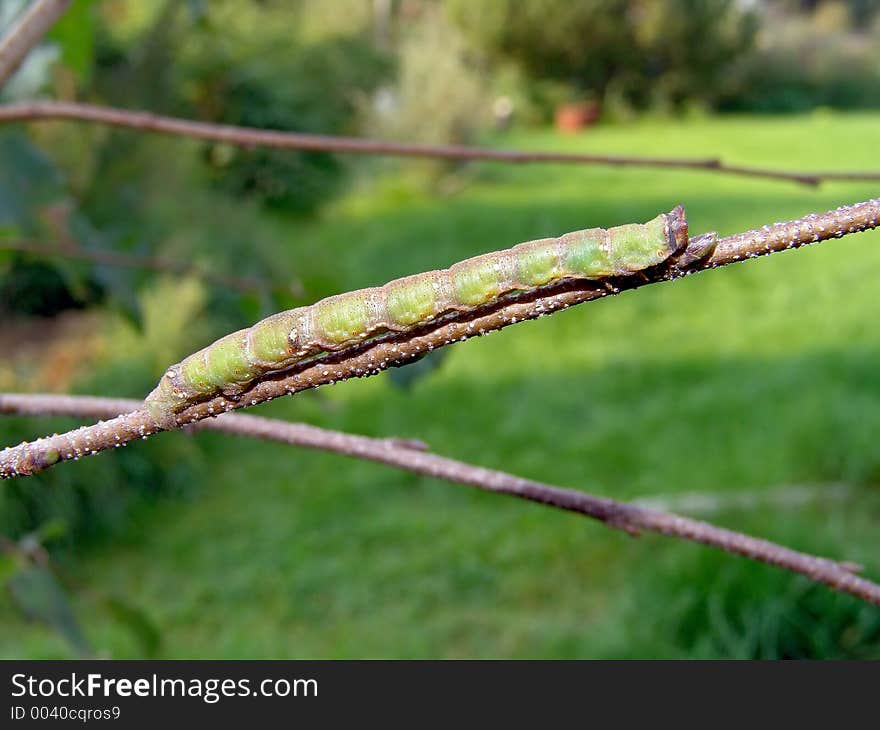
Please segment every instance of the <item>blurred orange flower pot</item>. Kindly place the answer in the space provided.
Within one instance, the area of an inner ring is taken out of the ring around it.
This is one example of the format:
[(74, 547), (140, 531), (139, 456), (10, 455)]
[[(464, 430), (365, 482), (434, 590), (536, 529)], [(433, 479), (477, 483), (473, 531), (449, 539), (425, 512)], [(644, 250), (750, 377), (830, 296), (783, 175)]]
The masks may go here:
[(560, 132), (569, 133), (575, 133), (596, 122), (600, 114), (600, 106), (598, 102), (592, 101), (562, 104), (557, 107), (555, 113), (555, 126)]

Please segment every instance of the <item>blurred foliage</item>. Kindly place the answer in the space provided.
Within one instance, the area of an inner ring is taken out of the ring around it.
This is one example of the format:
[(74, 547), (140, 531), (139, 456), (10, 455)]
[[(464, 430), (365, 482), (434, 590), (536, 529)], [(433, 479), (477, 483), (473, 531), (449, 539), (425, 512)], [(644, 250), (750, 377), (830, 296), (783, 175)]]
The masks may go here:
[(94, 58), (94, 42), (96, 23), (95, 4), (96, 0), (78, 0), (69, 7), (50, 29), (47, 35), (47, 39), (56, 43), (60, 48), (60, 59), (65, 69), (73, 74), (77, 83), (84, 84), (90, 80)]
[[(71, 465), (70, 469), (53, 469), (25, 480), (13, 480), (0, 491), (0, 533), (17, 537), (59, 518), (69, 526), (69, 545), (123, 535), (129, 528), (138, 507), (166, 494), (180, 494), (187, 491), (192, 469), (199, 463), (199, 451), (190, 438), (157, 438), (102, 458), (91, 458)], [(140, 306), (144, 318), (137, 329), (127, 318), (108, 316), (97, 323), (99, 346), (94, 348), (85, 368), (73, 369), (73, 382), (54, 384), (72, 392), (139, 398), (151, 389), (166, 365), (191, 351), (206, 337), (198, 322), (206, 301), (204, 288), (191, 279), (176, 283), (169, 279), (144, 292)], [(59, 432), (73, 427), (70, 419), (44, 419), (7, 416), (0, 421), (0, 443), (16, 443), (55, 428)], [(85, 358), (85, 344), (73, 339), (65, 347), (73, 352), (49, 349), (51, 342), (29, 354), (31, 358)], [(29, 386), (46, 389), (45, 383), (31, 382)], [(40, 368), (44, 374), (51, 363), (42, 361)]]
[[(11, 536), (20, 536), (51, 520), (62, 519), (71, 527), (66, 547), (79, 548), (89, 542), (121, 537), (132, 528), (137, 509), (152, 502), (161, 495), (181, 494), (187, 491), (188, 480), (200, 458), (198, 452), (188, 438), (164, 439), (116, 452), (106, 458), (87, 459), (70, 469), (50, 471), (32, 478), (12, 481), (0, 494), (0, 531)], [(71, 419), (60, 419), (5, 417), (0, 424), (0, 441), (5, 444), (16, 443), (53, 430), (60, 432), (77, 426)], [(165, 467), (173, 462), (177, 468), (170, 470)]]
[[(34, 260), (26, 255), (18, 253), (6, 254), (0, 250), (0, 312), (42, 316), (47, 317), (68, 309), (76, 309), (81, 308), (100, 299), (99, 291), (90, 287), (83, 297), (78, 287), (71, 287), (59, 267), (44, 261)], [(92, 284), (91, 280), (86, 279), (85, 284)]]
[[(471, 141), (489, 127), (494, 100), (504, 97), (519, 122), (547, 121), (556, 105), (590, 95), (604, 102), (606, 117), (626, 117), (631, 109), (671, 109), (694, 104), (741, 110), (786, 111), (817, 106), (868, 106), (880, 103), (880, 71), (876, 63), (880, 25), (872, 3), (779, 1), (748, 7), (729, 0), (599, 0), (468, 3), (457, 0), (378, 3), (347, 0), (332, 10), (318, 1), (186, 3), (162, 0), (140, 3), (84, 0), (64, 15), (39, 50), (52, 50), (43, 60), (36, 52), (20, 73), (22, 89), (253, 127), (323, 133), (362, 134), (439, 143)], [(218, 287), (210, 294), (218, 332), (304, 300), (308, 293), (290, 268), (281, 268), (270, 236), (255, 237), (252, 222), (260, 206), (282, 213), (314, 213), (338, 195), (353, 164), (328, 153), (258, 149), (172, 140), (112, 129), (63, 125), (55, 128), (30, 128), (28, 137), (5, 129), (0, 137), (0, 238), (29, 238), (54, 245), (190, 261), (218, 277), (232, 273), (266, 283), (262, 291), (243, 294)], [(6, 252), (0, 255), (0, 305), (7, 311), (49, 315), (63, 309), (105, 302), (138, 322), (137, 292), (156, 275), (152, 272)], [(9, 22), (20, 3), (4, 2), (1, 22)], [(203, 183), (237, 202), (227, 207)], [(173, 210), (185, 200), (188, 216)]]
[(631, 109), (673, 109), (692, 105), (714, 107), (723, 110), (789, 112), (824, 106), (839, 108), (872, 108), (880, 104), (880, 68), (876, 61), (880, 44), (880, 6), (868, 0), (826, 0), (820, 3), (779, 0), (749, 5), (729, 0), (603, 0), (537, 0), (472, 3), (462, 0), (446, 0), (447, 13), (488, 57), (493, 69), (511, 61), (526, 73), (526, 88), (533, 100), (550, 108), (564, 101), (592, 97), (602, 100), (609, 116), (624, 115)]
[(795, 112), (820, 107), (850, 109), (880, 107), (880, 65), (877, 60), (880, 53), (880, 13), (872, 33), (870, 25), (854, 27), (856, 17), (868, 17), (868, 7), (850, 12), (843, 3), (827, 3), (819, 6), (813, 14), (776, 17), (763, 28), (755, 51), (738, 59), (732, 66), (718, 103), (719, 108), (726, 111)]
[[(200, 116), (212, 121), (251, 127), (311, 133), (342, 134), (356, 131), (354, 121), (359, 105), (389, 73), (390, 61), (359, 37), (334, 37), (297, 48), (288, 41), (271, 47), (260, 47), (247, 57), (225, 55), (222, 51), (202, 55), (194, 61), (187, 82), (190, 99), (200, 111)], [(300, 213), (312, 212), (339, 191), (345, 169), (341, 159), (329, 153), (297, 150), (253, 149), (213, 143), (206, 148), (204, 158), (211, 170), (214, 183), (235, 198), (254, 196), (272, 207)]]
[[(67, 525), (47, 566), (30, 553), (0, 559), (0, 576), (19, 609), (65, 638), (75, 652), (113, 616), (137, 636), (136, 657), (157, 652), (160, 634), (134, 605), (69, 585), (56, 565), (74, 554), (167, 620), (177, 653), (356, 655), (561, 655), (678, 653), (689, 656), (877, 656), (877, 612), (781, 573), (689, 547), (664, 549), (671, 563), (658, 570), (656, 545), (628, 547), (562, 516), (324, 454), (290, 453), (276, 444), (240, 444), (181, 432), (8, 483), (0, 493), (0, 529), (21, 549), (59, 519)], [(64, 308), (90, 306), (97, 312), (73, 314), (88, 331), (49, 344), (51, 321), (17, 317), (23, 336), (0, 358), (0, 381), (19, 387), (143, 397), (165, 366), (217, 336), (278, 309), (450, 262), (511, 241), (648, 217), (682, 199), (692, 202), (695, 227), (730, 231), (872, 194), (864, 186), (806, 193), (739, 180), (659, 171), (649, 176), (592, 168), (489, 169), (462, 194), (429, 199), (396, 176), (333, 203), (351, 170), (373, 171), (324, 154), (250, 150), (87, 125), (58, 124), (0, 133), (0, 243), (30, 237), (53, 245), (164, 256), (197, 264), (212, 273), (260, 277), (266, 289), (247, 296), (186, 277), (0, 252), (0, 302), (6, 313), (51, 315)], [(462, 2), (270, 1), (80, 1), (4, 91), (4, 99), (48, 91), (54, 96), (265, 128), (455, 142), (480, 138), (495, 95), (510, 97), (518, 122), (544, 121), (554, 106), (589, 94), (616, 110), (716, 105), (732, 109), (787, 109), (876, 104), (876, 6), (869, 2), (772, 2), (753, 15), (724, 0)], [(718, 279), (683, 282), (580, 315), (560, 314), (508, 338), (481, 340), (467, 357), (446, 350), (387, 376), (274, 403), (272, 413), (360, 433), (426, 438), (435, 449), (558, 484), (600, 486), (623, 498), (672, 485), (721, 491), (811, 480), (845, 480), (875, 490), (878, 471), (869, 425), (878, 410), (864, 259), (823, 249), (716, 274)], [(595, 130), (589, 145), (641, 154), (715, 155), (722, 149), (750, 164), (794, 165), (807, 156), (824, 167), (862, 163), (876, 120), (814, 115), (782, 128), (749, 120), (710, 120), (687, 127), (636, 125)], [(807, 530), (791, 542), (828, 554), (877, 553), (865, 526), (828, 546)], [(77, 425), (72, 419), (0, 419), (0, 442), (9, 443)], [(511, 147), (567, 147), (556, 135), (512, 132)], [(848, 508), (845, 521), (875, 518), (862, 501)], [(607, 635), (584, 630), (601, 610), (608, 616)], [(788, 522), (825, 527), (826, 519), (788, 513)], [(669, 458), (697, 435), (701, 446), (683, 460)], [(6, 637), (4, 651), (23, 652), (17, 637)], [(760, 293), (762, 317), (749, 306)]]
[(485, 128), (490, 118), (491, 98), (485, 69), (479, 66), (474, 49), (469, 45), (459, 29), (446, 21), (445, 16), (432, 7), (409, 21), (398, 40), (398, 70), (394, 84), (384, 87), (382, 94), (375, 99), (371, 117), (370, 132), (384, 138), (432, 143), (465, 143), (472, 140), (477, 131)]
[(463, 0), (445, 0), (449, 15), (491, 58), (514, 60), (535, 79), (559, 79), (584, 92), (603, 96), (611, 91), (640, 109), (658, 103), (678, 105), (687, 100), (711, 100), (733, 57), (748, 51), (755, 28), (754, 16), (741, 10), (735, 0), (582, 0), (573, 3), (566, 0), (500, 0), (490, 3), (474, 3)]
[[(204, 186), (203, 145), (102, 128), (61, 125), (53, 128), (31, 127), (28, 135), (5, 129), (0, 132), (0, 237), (11, 244), (25, 239), (49, 248), (120, 252), (190, 264), (216, 278), (233, 275), (265, 284), (261, 289), (248, 294), (215, 285), (211, 295), (217, 328), (233, 328), (290, 305), (303, 293), (291, 270), (278, 264), (271, 238), (254, 236), (249, 218), (255, 205), (224, 206)], [(176, 2), (129, 4), (83, 2), (69, 20), (55, 27), (47, 45), (60, 47), (60, 64), (42, 68), (42, 87), (63, 95), (75, 87), (79, 94), (98, 102), (179, 114), (194, 114), (192, 91), (197, 88), (198, 68), (183, 51), (194, 45), (223, 66), (210, 41), (217, 29), (208, 27), (207, 10), (198, 12)], [(0, 241), (0, 301), (7, 312), (50, 315), (62, 309), (105, 302), (138, 323), (140, 317), (137, 292), (156, 277), (155, 271), (4, 251)], [(329, 187), (317, 192), (323, 181), (336, 185), (343, 170), (332, 158), (319, 156), (317, 166), (300, 175), (295, 166), (285, 168), (291, 180), (315, 193), (299, 209), (313, 209), (331, 194)], [(321, 76), (321, 64), (343, 66), (350, 49), (343, 42), (327, 51), (303, 53), (297, 73), (311, 79)], [(270, 174), (264, 175), (262, 164), (245, 155), (241, 159), (251, 180), (273, 180), (274, 156), (263, 155)], [(316, 109), (325, 104), (314, 84), (304, 97)], [(355, 107), (341, 100), (330, 115), (337, 121)], [(186, 197), (188, 216), (181, 217), (175, 191)], [(269, 94), (261, 111), (286, 105)], [(233, 173), (223, 185), (237, 189), (243, 178)], [(245, 98), (237, 98), (243, 107), (260, 112)], [(256, 205), (268, 199), (258, 190), (253, 196)], [(212, 177), (224, 177), (224, 173), (211, 167)], [(306, 108), (305, 102), (291, 113), (300, 115)], [(259, 67), (261, 54), (255, 49), (253, 56)], [(262, 79), (257, 90), (269, 92)]]
[(25, 616), (32, 621), (40, 621), (59, 633), (80, 657), (89, 657), (92, 653), (89, 645), (76, 618), (67, 593), (45, 566), (24, 564), (7, 580), (6, 585), (14, 601)]
[(100, 283), (88, 268), (60, 260), (54, 262), (36, 261), (24, 254), (3, 249), (3, 241), (38, 240), (47, 236), (55, 238), (59, 228), (66, 229), (68, 213), (64, 176), (46, 155), (25, 136), (14, 130), (0, 130), (0, 312), (34, 314), (48, 316), (68, 308), (80, 307), (100, 301), (102, 292)]
[(731, 560), (712, 550), (692, 550), (687, 557), (675, 549), (675, 566), (652, 572), (618, 620), (621, 626), (627, 626), (626, 635), (609, 636), (608, 657), (643, 657), (657, 645), (659, 636), (680, 658), (701, 659), (721, 657), (732, 659), (880, 659), (880, 612), (873, 606), (785, 572), (746, 560)]
[(150, 658), (156, 655), (161, 645), (161, 633), (147, 614), (123, 598), (85, 590), (66, 576), (59, 563), (51, 557), (46, 548), (46, 544), (63, 537), (67, 529), (63, 520), (57, 519), (46, 523), (15, 541), (0, 534), (0, 586), (5, 586), (13, 603), (27, 620), (42, 623), (66, 641), (75, 655), (85, 658), (94, 656), (95, 652), (77, 617), (73, 600), (78, 594), (89, 593), (101, 615), (117, 623), (129, 632), (138, 644), (143, 656)]

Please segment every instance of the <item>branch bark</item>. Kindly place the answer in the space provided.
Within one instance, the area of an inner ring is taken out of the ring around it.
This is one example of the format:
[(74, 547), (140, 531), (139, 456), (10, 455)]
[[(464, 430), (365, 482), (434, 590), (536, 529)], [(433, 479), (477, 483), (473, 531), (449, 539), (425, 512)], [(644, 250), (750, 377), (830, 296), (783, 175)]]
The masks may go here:
[[(308, 425), (239, 414), (223, 414), (214, 419), (201, 422), (192, 427), (332, 452), (380, 463), (421, 475), (445, 480), (582, 514), (635, 537), (646, 531), (706, 545), (800, 574), (840, 592), (880, 605), (880, 586), (853, 573), (858, 566), (804, 553), (755, 537), (716, 526), (706, 522), (526, 479), (426, 452), (424, 444), (392, 438), (380, 439), (337, 432)], [(0, 414), (57, 415), (115, 420), (139, 409), (140, 401), (80, 396), (0, 394)]]
[[(235, 409), (244, 408), (282, 396), (356, 377), (370, 376), (388, 368), (405, 364), (432, 350), (611, 294), (681, 277), (689, 274), (874, 228), (880, 225), (880, 198), (822, 213), (763, 227), (719, 239), (712, 257), (683, 269), (671, 264), (637, 275), (603, 282), (564, 280), (542, 288), (519, 294), (467, 312), (454, 312), (412, 331), (392, 333), (319, 358), (258, 380), (236, 397), (222, 395), (191, 406), (177, 414), (176, 429)], [(146, 410), (141, 408), (111, 420), (0, 450), (0, 479), (33, 474), (63, 461), (97, 453), (163, 431)]]
[(826, 180), (880, 181), (880, 172), (792, 172), (744, 166), (728, 165), (715, 158), (700, 159), (602, 155), (496, 149), (451, 145), (411, 144), (360, 138), (269, 130), (193, 121), (143, 112), (78, 103), (35, 101), (0, 106), (0, 123), (7, 122), (50, 120), (82, 121), (142, 131), (176, 135), (246, 147), (266, 147), (347, 153), (431, 158), (462, 161), (478, 160), (511, 163), (538, 163), (589, 164), (699, 170), (742, 176), (767, 178), (815, 186)]
[(34, 0), (23, 14), (9, 29), (0, 42), (0, 88), (4, 85), (19, 67), (31, 49), (38, 44), (45, 34), (67, 9), (72, 0)]

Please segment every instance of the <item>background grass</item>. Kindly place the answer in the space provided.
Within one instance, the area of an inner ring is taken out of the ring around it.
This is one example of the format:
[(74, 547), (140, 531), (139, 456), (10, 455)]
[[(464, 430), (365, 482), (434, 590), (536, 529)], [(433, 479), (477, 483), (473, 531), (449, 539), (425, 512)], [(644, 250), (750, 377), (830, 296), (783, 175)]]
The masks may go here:
[[(97, 545), (67, 566), (79, 581), (125, 595), (151, 615), (162, 631), (164, 657), (234, 658), (389, 657), (665, 657), (880, 656), (880, 611), (787, 574), (700, 547), (651, 536), (637, 541), (576, 516), (336, 456), (214, 435), (170, 434), (158, 439), (196, 439), (202, 449), (191, 490), (143, 508), (123, 539)], [(861, 562), (870, 577), (879, 577), (880, 393), (877, 278), (880, 233), (868, 233), (607, 299), (452, 347), (438, 369), (403, 390), (383, 374), (261, 406), (252, 412), (365, 434), (425, 439), (439, 453), (542, 480), (619, 498), (662, 497), (674, 507), (678, 496), (696, 491), (709, 498), (710, 519), (809, 551)], [(724, 234), (878, 195), (871, 184), (829, 184), (815, 190), (788, 184), (704, 173), (563, 166), (480, 166), (458, 171), (453, 192), (432, 195), (400, 173), (371, 176), (318, 220), (307, 223), (261, 214), (252, 224), (279, 237), (277, 256), (303, 280), (309, 297), (368, 286), (526, 240), (579, 228), (644, 220), (684, 202), (694, 231), (716, 230)], [(880, 116), (817, 114), (808, 117), (651, 120), (562, 139), (550, 133), (524, 133), (501, 140), (506, 147), (721, 157), (733, 163), (816, 169), (869, 169), (880, 142)], [(0, 602), (0, 656), (66, 657), (68, 647)], [(123, 631), (91, 617), (90, 598), (81, 594), (76, 605), (90, 637), (101, 650), (116, 657), (137, 657), (137, 647)], [(179, 190), (155, 200), (156, 214), (179, 215)], [(803, 484), (808, 498), (791, 503), (776, 498)], [(166, 152), (185, 141), (161, 141)], [(737, 506), (745, 493), (755, 504)]]

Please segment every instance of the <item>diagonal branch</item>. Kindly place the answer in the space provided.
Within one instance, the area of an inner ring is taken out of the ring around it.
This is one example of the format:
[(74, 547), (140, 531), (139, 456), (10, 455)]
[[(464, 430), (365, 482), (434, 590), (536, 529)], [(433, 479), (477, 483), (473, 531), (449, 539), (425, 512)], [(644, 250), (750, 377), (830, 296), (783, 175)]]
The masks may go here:
[(72, 0), (34, 0), (23, 14), (8, 30), (5, 36), (0, 41), (0, 87), (2, 87), (15, 72), (33, 47), (38, 44), (45, 34), (67, 9)]
[(725, 164), (717, 159), (667, 158), (510, 150), (451, 145), (403, 143), (371, 139), (270, 130), (194, 121), (137, 111), (79, 103), (32, 101), (0, 106), (0, 123), (21, 121), (54, 120), (81, 121), (162, 134), (176, 135), (246, 147), (260, 146), (286, 149), (429, 158), (463, 161), (477, 160), (510, 163), (544, 163), (587, 164), (701, 170), (734, 175), (774, 179), (814, 186), (826, 180), (842, 180), (873, 181), (880, 180), (880, 172), (794, 172)]
[[(457, 312), (407, 332), (393, 333), (299, 364), (288, 370), (262, 377), (236, 397), (222, 395), (188, 407), (177, 414), (177, 428), (236, 409), (258, 404), (278, 397), (356, 377), (370, 376), (388, 368), (405, 364), (434, 349), (605, 296), (721, 266), (877, 227), (880, 223), (880, 198), (818, 214), (810, 214), (799, 219), (767, 226), (719, 239), (712, 256), (683, 269), (671, 264), (632, 276), (599, 282), (566, 280), (500, 300), (466, 312)], [(59, 462), (97, 453), (164, 430), (145, 409), (141, 408), (104, 422), (0, 450), (0, 479), (33, 474)]]
[[(644, 531), (699, 543), (795, 572), (837, 590), (880, 606), (880, 585), (853, 574), (858, 566), (800, 552), (765, 540), (689, 518), (522, 478), (506, 473), (469, 464), (427, 452), (425, 444), (388, 438), (380, 439), (343, 433), (309, 425), (240, 414), (223, 414), (214, 419), (202, 422), (192, 427), (332, 452), (380, 463), (414, 473), (475, 487), (482, 490), (508, 495), (585, 515), (634, 536)], [(0, 414), (53, 415), (110, 419), (134, 411), (141, 405), (139, 401), (81, 396), (0, 394)]]

